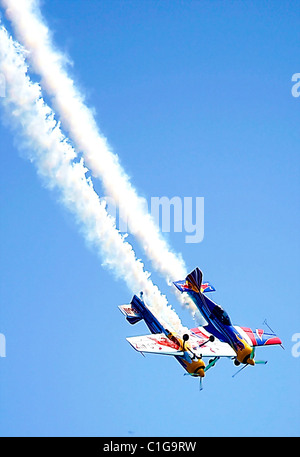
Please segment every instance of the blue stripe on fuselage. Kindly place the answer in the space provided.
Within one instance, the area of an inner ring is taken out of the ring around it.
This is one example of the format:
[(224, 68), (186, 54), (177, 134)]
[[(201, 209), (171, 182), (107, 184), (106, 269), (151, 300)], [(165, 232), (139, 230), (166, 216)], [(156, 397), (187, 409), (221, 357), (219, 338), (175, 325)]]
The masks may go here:
[(229, 343), (236, 351), (241, 344), (242, 344), (239, 338), (243, 340), (242, 336), (237, 331), (231, 324), (231, 322), (226, 312), (226, 316), (228, 317), (230, 324), (225, 324), (215, 315), (214, 311), (220, 307), (209, 298), (202, 293), (198, 293), (189, 290), (188, 293), (205, 319), (209, 323), (204, 328), (215, 336), (222, 341)]
[(149, 329), (153, 334), (158, 333), (166, 333), (164, 328), (160, 322), (158, 320), (152, 313), (142, 300), (140, 300), (135, 294), (132, 300), (131, 304), (141, 314), (145, 322)]

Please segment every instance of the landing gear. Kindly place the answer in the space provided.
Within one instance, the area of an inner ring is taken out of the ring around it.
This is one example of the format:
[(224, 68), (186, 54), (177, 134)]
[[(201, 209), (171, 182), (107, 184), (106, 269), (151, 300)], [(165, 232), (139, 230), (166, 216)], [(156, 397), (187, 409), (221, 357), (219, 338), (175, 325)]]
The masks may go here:
[(183, 341), (183, 351), (185, 351), (185, 343), (189, 340), (189, 336), (188, 334), (184, 334), (182, 337)]
[[(213, 335), (210, 335), (208, 339), (199, 345), (199, 347), (205, 346), (208, 342), (214, 342), (215, 338)], [(184, 338), (184, 335), (183, 336)]]

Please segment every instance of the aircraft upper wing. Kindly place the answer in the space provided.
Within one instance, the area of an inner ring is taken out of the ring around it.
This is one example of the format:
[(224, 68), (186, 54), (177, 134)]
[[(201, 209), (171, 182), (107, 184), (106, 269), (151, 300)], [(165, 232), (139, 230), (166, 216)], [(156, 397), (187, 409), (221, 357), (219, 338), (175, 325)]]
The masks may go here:
[(134, 349), (140, 352), (152, 353), (168, 355), (183, 355), (183, 352), (179, 350), (180, 348), (176, 343), (172, 341), (163, 333), (156, 334), (152, 334), (141, 336), (126, 338), (131, 345)]
[(271, 330), (267, 331), (267, 332), (262, 329), (256, 329), (254, 330), (250, 329), (252, 328), (235, 326), (236, 329), (244, 336), (247, 341), (247, 338), (250, 345), (251, 346), (261, 346), (278, 345), (282, 345), (282, 341), (280, 339), (276, 334), (271, 332)]

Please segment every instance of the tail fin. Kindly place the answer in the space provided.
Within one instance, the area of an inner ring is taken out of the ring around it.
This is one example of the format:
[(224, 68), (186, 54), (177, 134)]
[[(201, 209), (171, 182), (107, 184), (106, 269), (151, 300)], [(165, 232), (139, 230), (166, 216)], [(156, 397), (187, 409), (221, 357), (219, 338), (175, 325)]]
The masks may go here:
[(198, 293), (204, 293), (213, 291), (217, 290), (207, 281), (204, 283), (202, 283), (202, 271), (197, 267), (188, 275), (187, 276), (185, 280), (178, 281), (174, 282), (174, 284), (181, 292), (185, 292), (192, 291)]
[(127, 320), (130, 324), (134, 324), (138, 322), (143, 319), (142, 315), (136, 310), (132, 304), (128, 304), (124, 305), (118, 306), (123, 315), (125, 315), (125, 316)]
[(201, 292), (202, 276), (202, 272), (198, 267), (195, 269), (188, 275), (187, 276), (185, 280), (178, 281), (174, 282), (174, 285), (182, 292), (193, 291), (197, 293)]

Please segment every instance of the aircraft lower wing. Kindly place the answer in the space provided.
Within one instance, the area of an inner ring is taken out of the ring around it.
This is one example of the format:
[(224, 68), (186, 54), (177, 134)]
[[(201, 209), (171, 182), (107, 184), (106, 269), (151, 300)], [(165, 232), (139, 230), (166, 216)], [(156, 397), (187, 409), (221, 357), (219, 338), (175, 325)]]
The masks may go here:
[(133, 348), (139, 352), (151, 353), (169, 355), (184, 355), (183, 351), (180, 351), (180, 347), (175, 343), (170, 340), (164, 333), (155, 334), (140, 336), (126, 338)]

